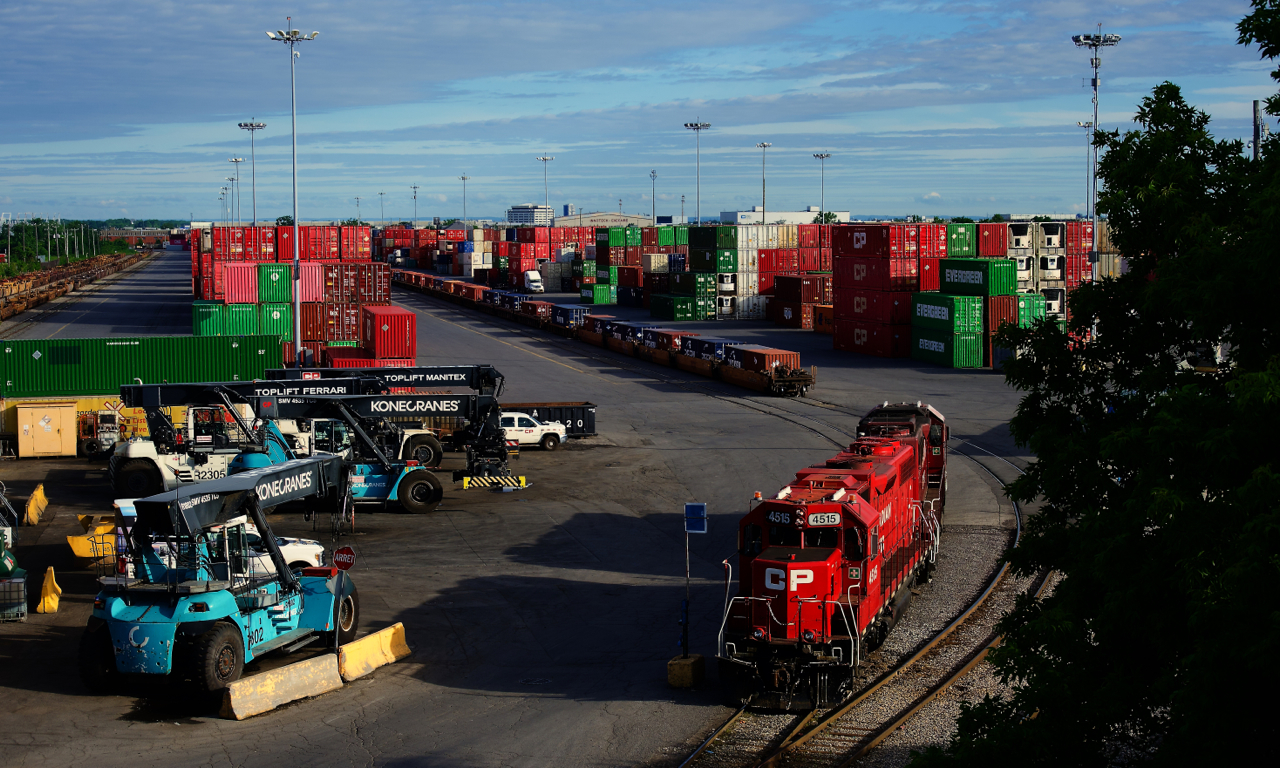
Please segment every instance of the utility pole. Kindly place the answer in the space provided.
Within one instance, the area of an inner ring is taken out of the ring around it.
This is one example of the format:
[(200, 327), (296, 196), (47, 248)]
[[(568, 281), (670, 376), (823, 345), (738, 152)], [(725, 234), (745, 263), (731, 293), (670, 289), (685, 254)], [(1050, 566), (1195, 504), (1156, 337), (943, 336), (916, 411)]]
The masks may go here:
[(414, 229), (416, 230), (418, 226), (417, 206), (416, 205), (417, 195), (417, 191), (420, 187), (416, 184), (410, 186), (413, 191), (414, 211)]
[[(547, 164), (555, 159), (553, 156), (546, 155), (535, 158), (544, 164), (544, 205), (549, 209), (549, 189), (547, 179)], [(535, 224), (536, 222), (536, 215), (535, 217)]]
[(1093, 149), (1091, 157), (1091, 198), (1090, 205), (1092, 225), (1092, 241), (1090, 253), (1092, 280), (1096, 281), (1098, 277), (1098, 255), (1097, 251), (1098, 233), (1098, 226), (1096, 206), (1097, 190), (1097, 158), (1096, 133), (1099, 121), (1099, 89), (1100, 85), (1099, 72), (1101, 62), (1100, 55), (1101, 48), (1115, 46), (1121, 41), (1121, 36), (1113, 34), (1103, 34), (1099, 22), (1097, 34), (1074, 35), (1071, 40), (1079, 47), (1088, 48), (1093, 52), (1090, 61), (1093, 71), (1092, 85), (1093, 95), (1093, 124), (1090, 130), (1090, 143)]
[(761, 142), (754, 146), (762, 149), (762, 219), (761, 224), (767, 224), (766, 203), (765, 174), (765, 168), (767, 148), (773, 145), (767, 142)]
[(1260, 160), (1260, 144), (1262, 136), (1263, 121), (1262, 118), (1261, 101), (1253, 100), (1253, 138), (1252, 142), (1253, 158), (1255, 162)]
[(1091, 158), (1092, 154), (1091, 146), (1092, 142), (1092, 129), (1095, 124), (1091, 121), (1077, 121), (1077, 126), (1087, 130), (1086, 137), (1086, 217), (1092, 217), (1091, 209), (1092, 203), (1092, 183), (1093, 183)]
[(358, 227), (361, 223), (360, 208), (360, 203), (361, 197), (358, 196), (354, 198), (357, 206), (357, 223)]
[(379, 192), (380, 202), (380, 207), (382, 218), (382, 226), (385, 230), (386, 226), (385, 211), (384, 198), (385, 192)]
[(700, 208), (700, 133), (704, 130), (711, 128), (710, 123), (705, 123), (700, 120), (692, 123), (685, 123), (683, 126), (695, 132), (696, 140), (696, 209), (697, 223), (701, 225)]
[(251, 138), (251, 190), (252, 204), (253, 226), (257, 227), (256, 208), (256, 151), (254, 139), (254, 133), (266, 127), (265, 123), (252, 121), (237, 124), (239, 128), (249, 131)]
[(651, 170), (650, 176), (651, 178), (651, 225), (656, 226), (656, 181), (657, 175), (656, 170)]
[(825, 160), (831, 157), (831, 153), (816, 153), (812, 156), (820, 161), (820, 207), (819, 224), (825, 224)]
[(465, 226), (466, 218), (466, 182), (471, 178), (464, 174), (458, 178), (463, 182), (463, 223)]

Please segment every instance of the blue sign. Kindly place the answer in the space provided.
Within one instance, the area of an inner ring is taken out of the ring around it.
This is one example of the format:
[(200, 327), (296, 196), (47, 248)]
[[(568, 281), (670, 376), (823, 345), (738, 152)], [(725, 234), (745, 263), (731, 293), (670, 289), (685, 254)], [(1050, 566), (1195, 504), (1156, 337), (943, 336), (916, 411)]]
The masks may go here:
[(684, 507), (685, 515), (685, 529), (686, 533), (695, 533), (704, 534), (708, 532), (707, 505), (704, 503), (686, 503)]

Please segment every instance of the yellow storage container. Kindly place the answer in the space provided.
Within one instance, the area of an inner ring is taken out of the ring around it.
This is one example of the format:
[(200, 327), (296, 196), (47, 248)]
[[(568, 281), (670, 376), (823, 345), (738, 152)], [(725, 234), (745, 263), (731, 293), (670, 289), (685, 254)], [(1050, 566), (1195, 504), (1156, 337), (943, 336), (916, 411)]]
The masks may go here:
[(18, 454), (20, 458), (30, 457), (75, 456), (77, 443), (77, 424), (76, 401), (64, 402), (47, 402), (17, 406)]

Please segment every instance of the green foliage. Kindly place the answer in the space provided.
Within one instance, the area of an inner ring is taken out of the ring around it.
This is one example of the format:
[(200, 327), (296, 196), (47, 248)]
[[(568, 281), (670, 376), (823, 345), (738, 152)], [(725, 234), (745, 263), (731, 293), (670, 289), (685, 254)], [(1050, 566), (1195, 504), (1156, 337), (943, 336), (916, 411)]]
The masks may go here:
[(1054, 218), (1049, 216), (1034, 216), (1032, 219), (1033, 222), (1050, 222), (1054, 221)]
[(995, 223), (999, 223), (1004, 222), (1004, 218), (1001, 214), (995, 213), (988, 221)]
[[(962, 709), (957, 733), (946, 751), (932, 750), (915, 761), (922, 766), (1106, 765), (1147, 761), (1173, 765), (1245, 764), (1275, 745), (1277, 726), (1271, 709), (1245, 704), (1280, 683), (1280, 603), (1274, 589), (1280, 578), (1280, 468), (1273, 436), (1280, 433), (1280, 339), (1274, 318), (1273, 254), (1280, 239), (1280, 145), (1270, 140), (1258, 165), (1244, 159), (1239, 141), (1217, 141), (1208, 131), (1209, 117), (1186, 103), (1176, 85), (1158, 85), (1137, 111), (1138, 131), (1098, 133), (1103, 193), (1097, 207), (1109, 216), (1112, 238), (1129, 260), (1130, 273), (1072, 291), (1070, 337), (1054, 323), (1002, 330), (1002, 342), (1021, 351), (1006, 367), (1007, 382), (1025, 394), (1009, 429), (1038, 459), (1008, 490), (1013, 499), (1043, 501), (1041, 512), (1028, 522), (1022, 545), (1008, 553), (1015, 572), (1026, 576), (1049, 568), (1065, 575), (1052, 596), (1038, 604), (1024, 599), (1001, 623), (1006, 642), (989, 657), (1014, 694)], [(1220, 345), (1225, 359), (1215, 368), (1197, 371), (1185, 363)], [(1093, 327), (1097, 338), (1077, 344)]]
[(442, 222), (439, 229), (447, 229), (459, 220), (455, 218), (453, 219), (448, 219)]
[(832, 224), (837, 222), (837, 218), (835, 213), (828, 211), (827, 212), (823, 212), (815, 216), (812, 223), (819, 224)]
[(357, 218), (351, 218), (340, 221), (340, 226), (363, 226), (362, 222)]
[(294, 222), (292, 215), (285, 215), (277, 218), (275, 222), (277, 226), (292, 226)]
[(950, 219), (950, 223), (974, 223), (974, 220), (971, 218), (961, 216), (963, 217), (954, 217)]

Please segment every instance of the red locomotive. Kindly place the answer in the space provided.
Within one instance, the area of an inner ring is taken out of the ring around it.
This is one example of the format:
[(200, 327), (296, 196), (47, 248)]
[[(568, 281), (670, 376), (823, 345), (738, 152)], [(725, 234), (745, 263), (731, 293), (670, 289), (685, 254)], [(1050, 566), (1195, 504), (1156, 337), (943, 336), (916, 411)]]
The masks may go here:
[(912, 583), (929, 580), (937, 557), (946, 481), (947, 430), (943, 416), (928, 405), (886, 403), (868, 413), (859, 423), (857, 441), (824, 463), (803, 469), (773, 498), (761, 501), (739, 522), (739, 593), (727, 602), (718, 647), (721, 682), (731, 699), (767, 708), (802, 709), (834, 703), (845, 696), (862, 656), (880, 645), (907, 608)]

